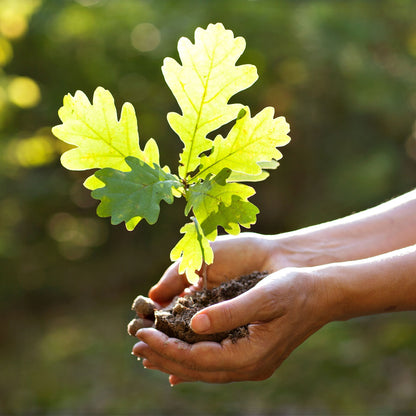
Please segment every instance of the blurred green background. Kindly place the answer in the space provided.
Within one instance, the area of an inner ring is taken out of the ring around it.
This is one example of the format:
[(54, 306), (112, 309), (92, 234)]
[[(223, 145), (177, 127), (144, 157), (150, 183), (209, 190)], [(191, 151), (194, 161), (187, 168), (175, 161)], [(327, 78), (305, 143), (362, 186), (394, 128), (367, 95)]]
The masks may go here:
[(284, 149), (280, 168), (266, 181), (257, 185), (257, 195), (251, 199), (262, 210), (253, 231), (271, 234), (291, 230), (362, 210), (415, 187), (416, 145), (413, 128), (416, 111), (416, 6), (413, 0), (341, 1), (217, 0), (0, 0), (0, 317), (0, 414), (188, 415), (339, 414), (403, 415), (416, 413), (416, 337), (414, 313), (377, 316), (328, 325), (296, 350), (271, 379), (262, 382), (221, 385), (188, 384), (170, 388), (166, 376), (145, 369), (129, 354), (134, 341), (126, 335), (125, 325), (133, 317), (129, 307), (135, 295), (146, 292), (169, 264), (169, 252), (179, 237), (183, 206), (163, 207), (158, 225), (141, 224), (133, 233), (95, 216), (96, 203), (81, 186), (86, 174), (65, 171), (58, 162), (64, 145), (50, 135), (50, 127), (59, 123), (57, 112), (66, 93), (82, 89), (90, 98), (98, 84), (112, 91), (119, 109), (124, 101), (131, 101), (137, 110), (142, 141), (155, 136), (161, 148), (162, 162), (174, 167), (182, 144), (167, 125), (166, 113), (178, 108), (159, 71), (165, 55), (177, 58), (176, 45), (180, 35), (192, 38), (196, 27), (218, 22), (247, 39), (247, 50), (239, 62), (256, 64), (261, 79), (235, 99), (250, 105), (254, 114), (269, 104), (290, 121), (292, 142)]

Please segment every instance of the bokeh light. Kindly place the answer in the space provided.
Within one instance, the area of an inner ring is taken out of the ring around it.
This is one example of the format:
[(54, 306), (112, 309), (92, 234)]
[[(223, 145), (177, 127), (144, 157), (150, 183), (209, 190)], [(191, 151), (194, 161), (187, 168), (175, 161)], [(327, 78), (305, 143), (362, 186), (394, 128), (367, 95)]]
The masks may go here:
[(3, 66), (10, 62), (13, 56), (13, 51), (12, 47), (10, 43), (7, 39), (3, 38), (0, 37), (0, 66)]
[(15, 139), (10, 142), (6, 150), (6, 159), (12, 164), (27, 168), (32, 168), (45, 165), (51, 162), (57, 158), (57, 149), (55, 145), (55, 141), (51, 137), (40, 132), (40, 133), (28, 138), (20, 139)]
[(141, 52), (148, 52), (153, 50), (157, 48), (160, 43), (161, 39), (161, 35), (159, 29), (151, 23), (140, 23), (134, 27), (131, 33), (131, 42), (134, 48)]
[(96, 247), (101, 245), (107, 240), (107, 229), (101, 220), (94, 218), (78, 218), (66, 212), (53, 214), (48, 223), (48, 231), (50, 236), (59, 243), (59, 248), (62, 255), (69, 260), (78, 260), (84, 257), (88, 254), (91, 247)]
[(26, 32), (28, 28), (28, 19), (33, 12), (42, 4), (42, 0), (1, 0), (0, 5), (0, 34), (10, 39), (16, 39), (22, 37)]
[(30, 108), (36, 106), (40, 102), (41, 98), (41, 92), (39, 87), (37, 83), (32, 79), (28, 77), (19, 76), (12, 79), (8, 85), (7, 90), (9, 98), (11, 102), (19, 107), (24, 108)]
[(6, 37), (11, 39), (15, 39), (20, 37), (26, 32), (27, 28), (27, 22), (25, 18), (17, 10), (13, 9), (9, 9), (1, 14), (0, 19), (0, 32)]

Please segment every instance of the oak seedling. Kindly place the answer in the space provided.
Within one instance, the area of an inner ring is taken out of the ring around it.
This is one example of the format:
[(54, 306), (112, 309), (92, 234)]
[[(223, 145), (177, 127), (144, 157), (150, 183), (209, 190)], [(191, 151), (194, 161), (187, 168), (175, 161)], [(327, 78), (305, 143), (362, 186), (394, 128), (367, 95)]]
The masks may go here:
[[(161, 200), (171, 205), (175, 198), (186, 198), (185, 215), (189, 220), (180, 230), (183, 236), (171, 251), (171, 260), (180, 260), (179, 272), (184, 273), (191, 284), (199, 280), (198, 270), (213, 262), (213, 252), (209, 244), (216, 239), (220, 226), (229, 234), (239, 234), (241, 226), (247, 228), (256, 222), (258, 208), (248, 200), (255, 192), (251, 186), (241, 183), (261, 181), (269, 176), (267, 170), (276, 168), (282, 155), (277, 148), (289, 142), (289, 126), (284, 117), (274, 117), (274, 109), (269, 106), (252, 117), (249, 107), (228, 101), (237, 93), (251, 86), (258, 78), (256, 67), (252, 65), (235, 65), (245, 48), (245, 39), (235, 36), (220, 23), (208, 25), (206, 29), (196, 28), (194, 43), (183, 37), (178, 44), (180, 63), (171, 58), (165, 58), (162, 69), (167, 84), (179, 104), (181, 113), (170, 112), (167, 117), (170, 126), (185, 146), (180, 154), (177, 173), (160, 164), (158, 145), (154, 139), (149, 139), (144, 146), (140, 146), (135, 110), (130, 103), (124, 103), (119, 119), (111, 92), (99, 87), (95, 90), (92, 103), (81, 90), (65, 96), (59, 114), (62, 124), (55, 126), (52, 131), (56, 137), (75, 147), (63, 153), (60, 163), (69, 170), (96, 170), (83, 184), (92, 192), (92, 197), (100, 201), (96, 213), (101, 217), (111, 217), (111, 224), (125, 223), (127, 230), (133, 230), (143, 218), (151, 225), (158, 221)], [(219, 134), (212, 139), (208, 137), (220, 127), (235, 121), (225, 138)]]

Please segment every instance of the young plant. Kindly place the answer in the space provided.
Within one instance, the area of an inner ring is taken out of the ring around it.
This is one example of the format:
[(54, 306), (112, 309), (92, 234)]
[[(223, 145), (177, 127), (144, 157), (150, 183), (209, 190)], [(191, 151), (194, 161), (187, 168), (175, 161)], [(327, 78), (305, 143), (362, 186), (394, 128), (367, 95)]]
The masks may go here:
[[(179, 157), (178, 174), (172, 173), (169, 167), (160, 165), (158, 145), (150, 138), (142, 149), (139, 145), (136, 114), (130, 102), (123, 105), (119, 121), (111, 92), (99, 87), (95, 90), (92, 104), (83, 92), (77, 91), (74, 96), (66, 95), (58, 114), (63, 123), (53, 128), (54, 135), (61, 140), (75, 146), (61, 155), (62, 166), (71, 170), (99, 169), (84, 182), (84, 186), (92, 192), (92, 197), (101, 201), (96, 212), (101, 217), (111, 217), (111, 224), (125, 222), (127, 230), (133, 230), (142, 219), (153, 225), (158, 219), (162, 199), (170, 205), (175, 198), (184, 197), (186, 201), (185, 215), (190, 219), (180, 230), (183, 236), (171, 252), (171, 260), (180, 260), (179, 272), (184, 273), (191, 284), (199, 280), (197, 271), (213, 262), (213, 252), (209, 244), (216, 239), (220, 225), (227, 233), (238, 234), (241, 226), (248, 228), (255, 223), (259, 209), (247, 199), (255, 193), (253, 188), (240, 182), (262, 181), (269, 175), (267, 169), (275, 169), (282, 155), (277, 148), (288, 143), (289, 126), (284, 117), (274, 118), (274, 108), (268, 107), (252, 117), (248, 106), (227, 103), (233, 95), (251, 86), (259, 78), (254, 65), (235, 65), (245, 48), (245, 40), (241, 37), (234, 38), (233, 33), (219, 23), (208, 25), (207, 29), (197, 28), (195, 32), (195, 44), (186, 38), (179, 39), (178, 48), (181, 64), (171, 58), (164, 59), (162, 70), (165, 79), (180, 107), (182, 113), (168, 113), (168, 123), (184, 144), (183, 150)], [(208, 137), (213, 131), (235, 119), (234, 124), (226, 136), (217, 135), (213, 140)]]

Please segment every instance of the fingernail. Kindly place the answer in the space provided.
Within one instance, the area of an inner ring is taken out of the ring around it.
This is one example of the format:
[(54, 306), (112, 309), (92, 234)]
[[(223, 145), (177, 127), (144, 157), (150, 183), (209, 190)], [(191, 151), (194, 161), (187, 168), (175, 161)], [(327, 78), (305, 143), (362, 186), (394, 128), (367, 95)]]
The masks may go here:
[(211, 325), (208, 315), (204, 314), (200, 314), (195, 316), (194, 316), (191, 321), (191, 327), (194, 331), (199, 333), (208, 331), (210, 329)]
[(141, 329), (140, 329), (136, 332), (135, 336), (140, 339), (142, 339), (140, 337), (141, 333)]

